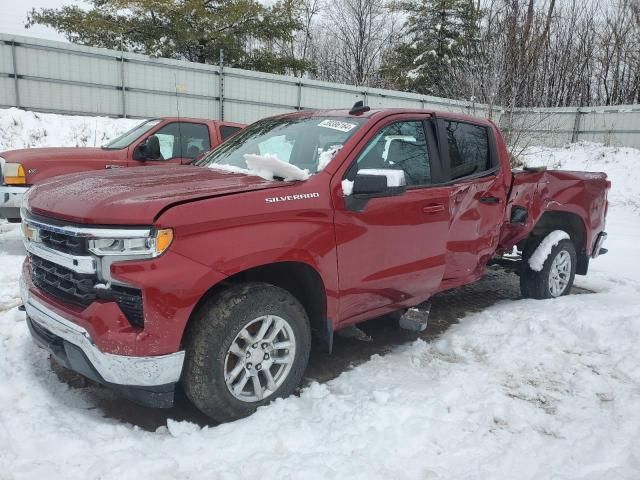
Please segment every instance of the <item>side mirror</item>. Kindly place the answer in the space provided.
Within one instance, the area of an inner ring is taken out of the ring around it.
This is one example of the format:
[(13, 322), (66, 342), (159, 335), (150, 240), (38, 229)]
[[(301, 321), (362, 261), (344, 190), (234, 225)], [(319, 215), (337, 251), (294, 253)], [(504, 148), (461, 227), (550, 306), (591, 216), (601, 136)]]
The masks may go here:
[(357, 212), (362, 212), (370, 199), (375, 198), (402, 195), (406, 190), (406, 182), (404, 170), (363, 169), (357, 173), (353, 183), (352, 190), (349, 194), (345, 196), (345, 205), (347, 209)]
[(158, 160), (162, 158), (161, 155), (159, 139), (156, 135), (151, 135), (146, 141), (138, 146), (134, 151), (133, 155), (133, 159), (138, 160)]
[(162, 158), (161, 154), (159, 138), (155, 135), (151, 135), (146, 142), (146, 150), (147, 158), (151, 160), (157, 160)]
[(406, 191), (406, 182), (405, 175), (403, 170), (367, 169), (361, 169), (357, 174), (354, 180), (352, 195), (357, 198), (371, 198), (400, 195)]

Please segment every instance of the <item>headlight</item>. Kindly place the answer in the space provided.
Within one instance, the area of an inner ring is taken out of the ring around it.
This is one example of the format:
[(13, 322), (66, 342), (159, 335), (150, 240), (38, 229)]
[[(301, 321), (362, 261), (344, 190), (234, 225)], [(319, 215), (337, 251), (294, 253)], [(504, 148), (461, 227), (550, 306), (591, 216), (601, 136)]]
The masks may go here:
[(26, 177), (24, 169), (22, 165), (18, 163), (5, 163), (3, 169), (4, 184), (9, 185), (26, 185)]
[(173, 229), (163, 229), (159, 230), (155, 230), (149, 238), (105, 238), (89, 240), (89, 250), (96, 255), (101, 256), (113, 255), (128, 256), (134, 256), (138, 255), (155, 257), (160, 255), (165, 252), (172, 242), (173, 238)]

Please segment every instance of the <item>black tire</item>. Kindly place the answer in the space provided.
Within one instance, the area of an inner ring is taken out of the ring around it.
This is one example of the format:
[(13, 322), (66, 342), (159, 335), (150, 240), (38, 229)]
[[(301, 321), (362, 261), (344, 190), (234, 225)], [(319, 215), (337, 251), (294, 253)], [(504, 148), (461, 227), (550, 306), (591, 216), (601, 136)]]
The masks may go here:
[[(572, 241), (568, 239), (564, 239), (552, 248), (551, 252), (545, 261), (542, 270), (538, 272), (530, 268), (528, 260), (542, 241), (544, 237), (537, 237), (529, 240), (526, 245), (523, 254), (522, 269), (520, 275), (520, 285), (521, 293), (524, 298), (547, 299), (569, 294), (574, 281), (577, 261), (577, 257), (575, 247)], [(562, 291), (559, 295), (555, 295), (551, 292), (549, 284), (553, 262), (561, 252), (567, 252), (571, 261), (571, 268), (568, 282)]]
[[(247, 283), (232, 287), (206, 301), (194, 316), (186, 334), (184, 345), (186, 352), (181, 382), (188, 397), (199, 410), (218, 422), (227, 422), (250, 415), (259, 407), (276, 399), (290, 396), (301, 382), (309, 358), (311, 341), (310, 323), (306, 312), (298, 300), (284, 289), (264, 283)], [(262, 400), (250, 402), (236, 398), (231, 392), (225, 381), (225, 362), (229, 349), (239, 333), (255, 319), (265, 315), (274, 315), (282, 318), (288, 323), (295, 338), (295, 355), (288, 374), (283, 377), (283, 383), (272, 393)]]

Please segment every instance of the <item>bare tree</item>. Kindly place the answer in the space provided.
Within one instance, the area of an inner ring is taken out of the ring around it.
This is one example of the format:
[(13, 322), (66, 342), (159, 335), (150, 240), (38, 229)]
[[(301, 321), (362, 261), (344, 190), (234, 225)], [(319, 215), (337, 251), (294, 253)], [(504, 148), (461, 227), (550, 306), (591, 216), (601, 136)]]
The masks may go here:
[(373, 86), (379, 81), (378, 72), (384, 52), (393, 46), (401, 22), (391, 6), (383, 0), (344, 0), (331, 2), (327, 5), (321, 22), (316, 31), (313, 56), (316, 65), (319, 78), (358, 85)]

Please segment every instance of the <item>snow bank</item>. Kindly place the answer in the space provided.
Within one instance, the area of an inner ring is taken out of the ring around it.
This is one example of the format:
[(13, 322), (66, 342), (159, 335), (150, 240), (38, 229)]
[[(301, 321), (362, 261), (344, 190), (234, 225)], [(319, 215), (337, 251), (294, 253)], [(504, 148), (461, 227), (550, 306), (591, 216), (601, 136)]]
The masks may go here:
[(8, 150), (37, 147), (90, 147), (99, 146), (129, 130), (141, 122), (141, 120), (125, 119), (116, 119), (105, 117), (91, 117), (60, 115), (26, 111), (14, 108), (0, 109), (0, 152)]
[(281, 160), (275, 155), (268, 154), (264, 155), (246, 154), (244, 156), (250, 174), (256, 175), (268, 180), (272, 180), (276, 177), (280, 177), (287, 181), (304, 180), (308, 179), (310, 175), (307, 170), (303, 170), (294, 165)]
[(561, 230), (557, 230), (548, 234), (542, 241), (528, 260), (529, 265), (531, 269), (538, 272), (542, 270), (545, 262), (551, 253), (553, 247), (557, 245), (561, 240), (570, 238), (567, 232)]

